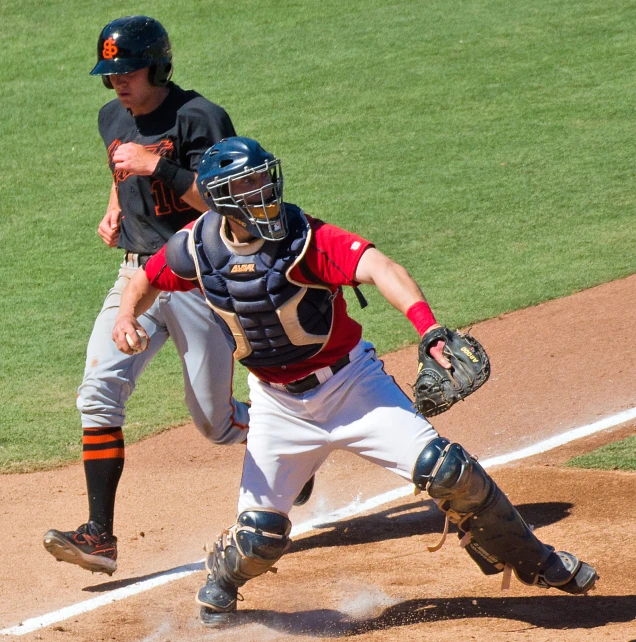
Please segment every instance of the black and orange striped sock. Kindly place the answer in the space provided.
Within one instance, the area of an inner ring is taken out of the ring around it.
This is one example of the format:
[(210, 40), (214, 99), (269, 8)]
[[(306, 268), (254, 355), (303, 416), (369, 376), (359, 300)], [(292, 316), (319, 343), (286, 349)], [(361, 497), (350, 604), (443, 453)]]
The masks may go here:
[(84, 427), (83, 432), (83, 459), (87, 488), (89, 507), (89, 520), (97, 522), (105, 527), (108, 532), (112, 534), (113, 528), (115, 498), (118, 484), (124, 467), (124, 440), (121, 427), (94, 428)]

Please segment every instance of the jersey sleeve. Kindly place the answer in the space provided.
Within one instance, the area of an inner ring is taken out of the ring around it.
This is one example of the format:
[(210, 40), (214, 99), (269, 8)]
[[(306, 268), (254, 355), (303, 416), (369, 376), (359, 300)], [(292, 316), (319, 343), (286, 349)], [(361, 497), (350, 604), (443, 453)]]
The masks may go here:
[(221, 140), (236, 135), (235, 129), (228, 113), (220, 106), (201, 98), (194, 101), (187, 114), (187, 140), (183, 140), (181, 164), (192, 172), (197, 171), (200, 160), (207, 149)]
[[(166, 255), (168, 244), (166, 244), (154, 255), (149, 259), (144, 267), (147, 277), (151, 285), (158, 289), (166, 291), (187, 291), (198, 288), (198, 281), (193, 279), (187, 279), (177, 275), (168, 264), (168, 260)], [(177, 234), (187, 234), (187, 230), (191, 229), (194, 224), (194, 221)]]
[[(313, 237), (303, 261), (303, 264), (294, 269), (292, 276), (308, 282), (312, 281), (311, 274), (320, 282), (335, 286), (354, 286), (358, 285), (354, 277), (360, 258), (367, 249), (374, 246), (371, 242), (358, 235), (342, 229), (336, 226), (305, 215), (312, 229)], [(309, 269), (310, 275), (306, 274)]]
[(109, 104), (103, 106), (99, 111), (98, 116), (98, 131), (104, 142), (107, 146), (106, 137), (105, 126), (107, 122), (107, 112), (109, 108)]

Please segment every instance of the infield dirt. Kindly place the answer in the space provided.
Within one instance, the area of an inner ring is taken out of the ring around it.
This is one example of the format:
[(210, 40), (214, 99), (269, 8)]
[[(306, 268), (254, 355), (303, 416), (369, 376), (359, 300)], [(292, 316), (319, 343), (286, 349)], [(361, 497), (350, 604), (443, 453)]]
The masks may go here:
[[(579, 470), (562, 466), (571, 456), (636, 433), (636, 423), (628, 423), (529, 459), (489, 470), (542, 540), (573, 552), (596, 567), (601, 578), (594, 592), (583, 597), (526, 587), (513, 580), (510, 591), (500, 591), (500, 576), (484, 577), (451, 535), (438, 553), (428, 553), (425, 546), (436, 541), (444, 523), (439, 512), (422, 495), (394, 501), (370, 513), (333, 523), (296, 538), (290, 552), (278, 563), (279, 574), (266, 574), (245, 586), (236, 629), (214, 632), (201, 627), (193, 595), (205, 579), (204, 570), (175, 582), (15, 639), (75, 642), (104, 641), (183, 642), (193, 640), (296, 640), (353, 638), (360, 641), (565, 640), (636, 641), (636, 507), (636, 473)], [(42, 547), (42, 536), (48, 528), (72, 529), (85, 520), (86, 499), (81, 465), (26, 475), (4, 475), (0, 480), (1, 523), (0, 630), (170, 569), (203, 559), (202, 545), (233, 522), (243, 449), (210, 446), (189, 424), (127, 448), (127, 460), (118, 498), (116, 529), (120, 546), (119, 570), (111, 579), (57, 562)], [(636, 406), (635, 347), (636, 275), (476, 325), (471, 329), (492, 357), (493, 373), (490, 382), (470, 399), (432, 421), (440, 434), (458, 441), (481, 459), (503, 454)], [(314, 497), (290, 516), (295, 524), (357, 500), (363, 500), (405, 484), (401, 479), (349, 455), (338, 453), (318, 473)], [(416, 369), (416, 349), (384, 356), (387, 369), (408, 392)]]

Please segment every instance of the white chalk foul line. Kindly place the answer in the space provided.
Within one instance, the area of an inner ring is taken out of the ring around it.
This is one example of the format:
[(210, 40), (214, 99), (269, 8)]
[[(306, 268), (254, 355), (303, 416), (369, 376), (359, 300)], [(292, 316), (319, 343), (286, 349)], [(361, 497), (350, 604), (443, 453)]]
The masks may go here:
[[(82, 614), (185, 577), (203, 569), (203, 560), (196, 563), (175, 568), (156, 575), (156, 576), (109, 592), (101, 596), (78, 603), (51, 613), (26, 620), (17, 625), (0, 630), (0, 634), (20, 636)], [(479, 461), (484, 468), (500, 465), (532, 456), (621, 424), (636, 418), (636, 407), (593, 423), (574, 429), (513, 452)], [(387, 492), (362, 502), (353, 502), (342, 508), (307, 521), (292, 528), (291, 535), (293, 537), (358, 514), (366, 512), (377, 507), (413, 493), (413, 485), (408, 485)]]

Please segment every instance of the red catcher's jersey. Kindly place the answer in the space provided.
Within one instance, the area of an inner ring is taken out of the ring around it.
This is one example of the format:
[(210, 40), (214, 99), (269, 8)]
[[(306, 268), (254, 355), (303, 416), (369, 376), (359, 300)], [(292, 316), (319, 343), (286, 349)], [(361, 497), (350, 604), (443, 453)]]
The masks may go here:
[[(333, 302), (334, 308), (334, 317), (332, 333), (327, 343), (319, 353), (302, 362), (285, 366), (249, 369), (260, 379), (268, 382), (285, 384), (302, 378), (321, 368), (331, 365), (354, 348), (362, 337), (362, 327), (348, 315), (346, 302), (339, 287), (359, 285), (354, 278), (358, 263), (363, 253), (374, 244), (359, 236), (305, 214), (313, 233), (312, 239), (305, 255), (300, 263), (293, 268), (290, 277), (300, 283), (313, 283), (302, 272), (308, 272), (317, 280), (332, 287), (332, 291), (337, 292)], [(184, 279), (176, 275), (166, 263), (165, 245), (157, 254), (150, 258), (145, 267), (146, 275), (154, 288), (170, 291), (186, 291), (200, 287), (198, 282)], [(191, 222), (185, 229), (191, 229), (195, 222)]]

